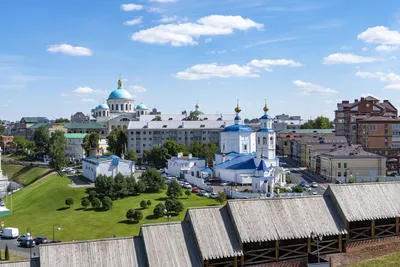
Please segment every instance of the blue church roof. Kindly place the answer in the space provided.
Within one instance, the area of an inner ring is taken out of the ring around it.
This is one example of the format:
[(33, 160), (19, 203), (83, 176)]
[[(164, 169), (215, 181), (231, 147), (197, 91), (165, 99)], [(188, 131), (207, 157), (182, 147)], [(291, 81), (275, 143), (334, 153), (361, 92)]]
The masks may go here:
[(100, 104), (100, 105), (95, 108), (97, 109), (109, 109), (109, 106), (108, 105), (104, 103), (105, 104)]
[(244, 125), (232, 125), (227, 127), (222, 131), (225, 132), (253, 132), (253, 129), (251, 127)]
[(142, 103), (140, 104), (135, 107), (135, 110), (147, 110), (148, 109), (146, 105)]
[(266, 114), (264, 115), (260, 118), (260, 120), (267, 119), (271, 119), (273, 118)]
[(241, 117), (239, 116), (237, 116), (233, 119), (236, 120), (241, 120)]
[(264, 128), (257, 131), (260, 132), (271, 132), (271, 133), (275, 131), (271, 128)]
[(222, 163), (215, 166), (215, 169), (256, 169), (256, 167), (254, 163), (254, 160), (255, 156), (251, 155), (242, 155), (244, 156), (239, 156), (232, 159), (228, 161)]
[(132, 100), (132, 98), (131, 94), (127, 91), (123, 89), (117, 89), (113, 91), (112, 91), (108, 99), (125, 99)]
[(261, 160), (261, 161), (257, 169), (259, 171), (264, 171), (264, 172), (268, 171), (268, 167), (266, 165), (264, 160)]
[(231, 166), (226, 169), (239, 170), (245, 170), (252, 169), (252, 170), (256, 169), (256, 166), (254, 162), (254, 157), (243, 162), (241, 162), (232, 166)]
[(211, 173), (214, 172), (208, 167), (204, 169), (200, 172), (204, 172)]

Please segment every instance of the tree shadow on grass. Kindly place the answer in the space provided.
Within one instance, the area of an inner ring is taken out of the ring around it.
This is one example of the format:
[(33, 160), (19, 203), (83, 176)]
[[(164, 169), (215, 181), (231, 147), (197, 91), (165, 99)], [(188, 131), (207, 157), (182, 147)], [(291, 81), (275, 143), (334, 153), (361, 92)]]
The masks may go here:
[(159, 201), (166, 201), (166, 200), (171, 198), (168, 197), (161, 197), (154, 200)]
[(156, 220), (160, 217), (158, 217), (153, 214), (149, 215), (145, 217), (147, 220)]
[(206, 206), (220, 206), (223, 204), (216, 203), (214, 204), (209, 204)]
[(70, 208), (68, 207), (60, 207), (62, 208), (58, 208), (57, 211), (62, 211), (67, 210)]
[(95, 209), (91, 208), (87, 208), (89, 209), (85, 209), (84, 211), (93, 211)]
[(99, 209), (94, 209), (95, 212), (105, 212), (110, 211), (103, 208), (97, 208)]
[(140, 222), (128, 220), (122, 220), (117, 223), (121, 224), (125, 224), (132, 225), (137, 224)]
[(134, 210), (138, 211), (145, 210), (147, 208), (143, 208), (141, 207), (139, 208), (135, 208)]
[(86, 209), (82, 207), (80, 208), (75, 209), (75, 211), (79, 211), (84, 210)]

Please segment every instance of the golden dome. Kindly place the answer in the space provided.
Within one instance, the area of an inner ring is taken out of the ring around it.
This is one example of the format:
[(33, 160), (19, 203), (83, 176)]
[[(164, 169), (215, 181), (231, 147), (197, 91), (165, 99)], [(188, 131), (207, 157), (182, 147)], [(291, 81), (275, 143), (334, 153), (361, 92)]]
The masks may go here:
[(264, 158), (265, 157), (263, 153), (261, 154), (261, 158)]
[(197, 109), (201, 108), (200, 107), (198, 103), (195, 105), (196, 110)]
[(267, 105), (267, 101), (265, 98), (265, 105), (263, 109), (264, 112), (268, 112), (269, 110), (268, 106)]
[(234, 110), (236, 113), (240, 113), (241, 111), (241, 109), (239, 105), (239, 100), (237, 100), (237, 106)]

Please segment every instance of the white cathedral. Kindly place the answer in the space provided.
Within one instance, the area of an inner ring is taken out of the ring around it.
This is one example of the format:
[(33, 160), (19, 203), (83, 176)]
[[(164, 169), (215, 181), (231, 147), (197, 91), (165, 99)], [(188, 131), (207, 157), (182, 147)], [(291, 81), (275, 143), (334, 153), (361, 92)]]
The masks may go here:
[(224, 181), (240, 184), (252, 184), (252, 192), (263, 192), (272, 194), (274, 187), (286, 185), (286, 173), (279, 165), (279, 158), (276, 157), (276, 136), (272, 126), (272, 119), (268, 114), (267, 102), (263, 108), (264, 114), (260, 119), (261, 129), (255, 133), (250, 126), (243, 125), (240, 116), (241, 109), (238, 103), (235, 109), (236, 115), (235, 120), (235, 124), (227, 127), (221, 132), (221, 151), (215, 155), (214, 168), (214, 176)]

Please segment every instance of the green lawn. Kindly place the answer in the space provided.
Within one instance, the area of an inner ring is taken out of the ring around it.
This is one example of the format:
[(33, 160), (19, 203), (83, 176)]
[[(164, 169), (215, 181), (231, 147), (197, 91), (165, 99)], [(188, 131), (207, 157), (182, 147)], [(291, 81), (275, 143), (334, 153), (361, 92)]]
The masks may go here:
[[(10, 253), (9, 252), (10, 258), (10, 260), (19, 260), (24, 259), (26, 258)], [(1, 255), (2, 259), (0, 261), (6, 261), (4, 257), (5, 257), (5, 252), (3, 248), (1, 251)]]
[[(13, 212), (3, 217), (6, 227), (19, 227), (20, 233), (24, 233), (26, 228), (30, 228), (34, 236), (45, 235), (48, 239), (52, 239), (52, 230), (54, 224), (60, 224), (61, 231), (56, 231), (56, 238), (63, 241), (97, 239), (115, 235), (118, 237), (125, 236), (131, 236), (139, 234), (140, 224), (130, 224), (126, 222), (126, 213), (128, 209), (140, 209), (140, 200), (152, 200), (152, 205), (149, 209), (142, 210), (144, 218), (140, 223), (147, 223), (166, 222), (166, 218), (154, 219), (152, 216), (154, 206), (158, 203), (165, 201), (165, 193), (155, 194), (142, 194), (139, 196), (122, 199), (114, 201), (112, 210), (106, 211), (81, 210), (80, 200), (86, 196), (85, 188), (75, 188), (68, 186), (70, 180), (54, 174), (33, 184), (14, 194), (13, 199)], [(186, 196), (180, 199), (184, 203), (185, 208), (212, 205), (216, 205), (217, 201), (210, 199), (193, 195), (186, 199)], [(67, 197), (72, 197), (75, 202), (74, 206), (69, 209), (65, 208), (64, 202)], [(186, 210), (178, 216), (170, 218), (172, 222), (182, 220), (186, 212)], [(10, 207), (9, 202), (6, 207)]]
[(389, 255), (381, 257), (376, 258), (371, 260), (365, 261), (350, 265), (349, 267), (396, 267), (400, 266), (400, 253), (394, 253)]
[(2, 167), (3, 173), (9, 177), (9, 179), (17, 182), (25, 186), (26, 186), (36, 181), (38, 178), (51, 170), (47, 168), (42, 168), (26, 166), (10, 164), (2, 164)]

